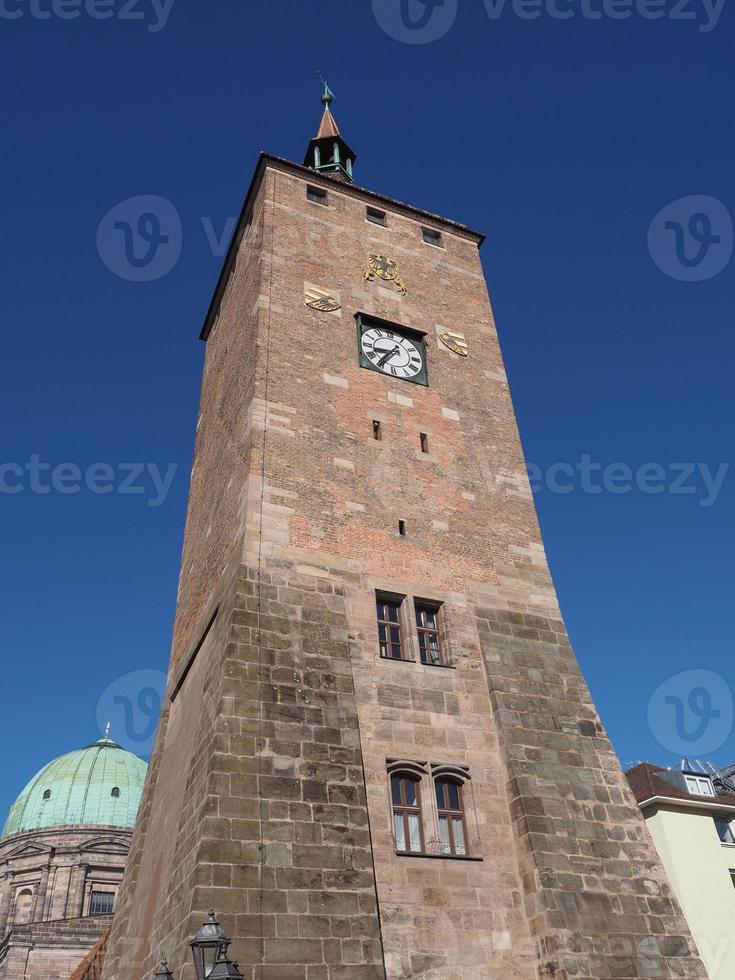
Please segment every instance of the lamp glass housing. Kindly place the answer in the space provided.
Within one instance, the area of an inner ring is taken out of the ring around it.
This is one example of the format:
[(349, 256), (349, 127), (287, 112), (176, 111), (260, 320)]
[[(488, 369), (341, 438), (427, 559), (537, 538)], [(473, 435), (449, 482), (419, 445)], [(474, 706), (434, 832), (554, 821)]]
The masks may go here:
[(189, 944), (192, 951), (197, 980), (205, 980), (213, 970), (216, 963), (220, 960), (225, 958), (230, 944), (230, 939), (221, 928), (215, 917), (214, 910), (210, 909), (207, 919)]

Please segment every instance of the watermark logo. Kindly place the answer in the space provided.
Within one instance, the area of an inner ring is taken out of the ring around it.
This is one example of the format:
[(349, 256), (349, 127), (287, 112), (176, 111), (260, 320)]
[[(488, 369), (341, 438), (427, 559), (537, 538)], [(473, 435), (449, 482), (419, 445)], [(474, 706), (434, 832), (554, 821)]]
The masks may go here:
[(457, 16), (459, 0), (373, 0), (373, 11), (376, 21), (387, 35), (400, 42), (411, 44), (426, 44), (440, 39), (451, 29)]
[[(699, 32), (708, 33), (715, 29), (723, 11), (726, 0), (483, 0), (488, 20), (493, 21), (513, 17), (525, 21), (533, 21), (545, 18), (562, 21), (578, 18), (591, 21), (619, 21), (634, 18), (649, 21), (665, 19), (672, 21), (685, 21), (695, 24)], [(409, 44), (426, 44), (440, 39), (446, 35), (454, 24), (458, 11), (458, 0), (373, 0), (373, 13), (378, 24), (386, 34), (398, 41)]]
[(55, 493), (63, 495), (75, 495), (83, 491), (98, 495), (132, 495), (145, 498), (148, 507), (157, 508), (166, 501), (179, 465), (172, 462), (164, 469), (156, 463), (121, 462), (114, 465), (104, 462), (95, 462), (84, 468), (72, 462), (51, 463), (43, 460), (36, 454), (32, 454), (26, 462), (0, 462), (0, 494), (10, 496), (26, 493), (45, 495)]
[[(121, 278), (137, 282), (148, 282), (161, 279), (172, 271), (180, 258), (183, 246), (184, 230), (179, 212), (170, 200), (156, 195), (139, 195), (118, 203), (106, 213), (98, 225), (96, 238), (98, 253), (108, 269)], [(226, 255), (237, 225), (236, 216), (228, 216), (219, 229), (211, 216), (202, 216), (200, 220), (209, 250), (214, 257), (220, 258)], [(250, 225), (239, 240), (239, 248), (250, 248), (252, 242)]]
[(555, 462), (543, 468), (530, 462), (527, 468), (532, 494), (545, 491), (558, 495), (567, 495), (578, 492), (590, 495), (624, 495), (635, 493), (654, 496), (664, 494), (694, 498), (700, 508), (709, 508), (716, 503), (722, 491), (730, 467), (730, 463), (721, 463), (715, 466), (705, 462), (671, 462), (665, 464), (653, 461), (645, 462), (635, 467), (621, 461), (605, 463), (594, 461), (589, 454), (583, 454), (577, 462)]
[(119, 202), (105, 215), (98, 226), (96, 239), (98, 252), (105, 265), (116, 275), (127, 280), (137, 282), (148, 282), (162, 278), (174, 268), (181, 254), (183, 239), (183, 228), (178, 210), (168, 199), (154, 195), (141, 195)]
[(670, 677), (656, 689), (649, 701), (647, 713), (648, 724), (655, 739), (672, 754), (687, 756), (702, 756), (716, 751), (723, 746), (731, 734), (733, 725), (733, 699), (732, 692), (726, 680), (715, 672), (707, 670), (688, 670)]
[(731, 216), (725, 205), (719, 199), (705, 195), (690, 195), (673, 201), (660, 210), (650, 224), (647, 237), (649, 253), (659, 269), (672, 278), (682, 281), (695, 282), (707, 280), (715, 277), (726, 267), (732, 255), (733, 245), (733, 224)]
[(111, 20), (144, 22), (149, 33), (159, 33), (168, 22), (175, 0), (0, 0), (0, 20), (16, 20), (26, 17), (40, 21), (54, 19), (72, 21), (84, 16), (94, 20)]
[(127, 673), (113, 681), (104, 691), (97, 703), (96, 718), (101, 733), (110, 723), (110, 737), (124, 748), (139, 756), (147, 757), (151, 752), (165, 692), (167, 676), (160, 670), (142, 669)]

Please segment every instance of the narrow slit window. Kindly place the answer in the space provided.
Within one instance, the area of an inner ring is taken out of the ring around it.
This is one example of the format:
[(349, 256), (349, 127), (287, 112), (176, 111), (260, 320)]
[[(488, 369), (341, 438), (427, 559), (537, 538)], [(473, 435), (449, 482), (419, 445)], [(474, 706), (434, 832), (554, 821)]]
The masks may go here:
[(307, 188), (307, 200), (323, 205), (327, 205), (327, 192), (323, 189), (308, 185)]
[(385, 226), (387, 225), (386, 214), (385, 212), (373, 207), (366, 207), (366, 220), (374, 224)]
[(429, 443), (428, 434), (424, 433), (420, 433), (420, 440), (421, 452), (425, 454), (429, 454)]
[(401, 626), (401, 602), (399, 601), (378, 596), (376, 601), (377, 609), (377, 616), (380, 656), (384, 658), (400, 660), (404, 659)]
[(373, 420), (372, 426), (373, 430), (373, 438), (378, 441), (382, 439), (382, 431), (381, 422), (378, 420)]
[(405, 853), (422, 853), (424, 849), (421, 810), (420, 779), (415, 776), (404, 773), (396, 773), (391, 776), (391, 787), (395, 842), (396, 850)]
[(439, 607), (425, 603), (416, 602), (415, 607), (417, 628), (421, 663), (428, 665), (443, 664), (442, 652), (439, 635)]
[(404, 538), (406, 535), (406, 524), (404, 520), (399, 520), (398, 524), (398, 528), (399, 536)]
[(733, 886), (735, 887), (735, 869), (730, 869), (729, 872)]
[(440, 840), (443, 853), (455, 855), (466, 855), (466, 830), (463, 797), (463, 786), (456, 781), (447, 779), (438, 779), (435, 784), (439, 826)]

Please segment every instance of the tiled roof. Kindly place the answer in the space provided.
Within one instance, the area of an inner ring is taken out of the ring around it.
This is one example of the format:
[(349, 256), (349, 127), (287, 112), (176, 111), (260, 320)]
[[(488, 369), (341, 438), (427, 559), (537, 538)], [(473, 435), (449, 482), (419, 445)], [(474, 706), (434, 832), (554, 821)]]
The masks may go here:
[(664, 779), (659, 778), (656, 774), (662, 771), (662, 767), (644, 761), (627, 771), (626, 775), (638, 803), (640, 803), (655, 796), (684, 800), (693, 800), (711, 803), (721, 803), (725, 805), (735, 807), (735, 794), (725, 793), (715, 797), (704, 795), (690, 794)]
[(341, 133), (331, 112), (328, 108), (323, 114), (318, 132), (316, 138), (319, 139), (333, 137), (339, 137)]
[(71, 976), (69, 980), (100, 980), (110, 934), (109, 928), (100, 938), (81, 962)]

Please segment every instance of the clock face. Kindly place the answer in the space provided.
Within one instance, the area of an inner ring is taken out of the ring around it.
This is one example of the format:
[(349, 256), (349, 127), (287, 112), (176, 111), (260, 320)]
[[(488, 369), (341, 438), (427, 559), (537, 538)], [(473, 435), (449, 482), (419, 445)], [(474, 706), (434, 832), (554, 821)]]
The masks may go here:
[(385, 328), (371, 327), (362, 332), (360, 339), (361, 351), (369, 366), (389, 376), (404, 379), (414, 379), (424, 371), (424, 359), (419, 344), (406, 336)]

